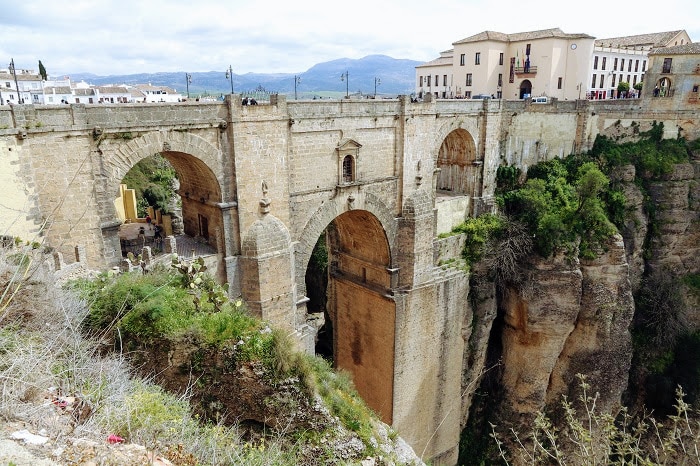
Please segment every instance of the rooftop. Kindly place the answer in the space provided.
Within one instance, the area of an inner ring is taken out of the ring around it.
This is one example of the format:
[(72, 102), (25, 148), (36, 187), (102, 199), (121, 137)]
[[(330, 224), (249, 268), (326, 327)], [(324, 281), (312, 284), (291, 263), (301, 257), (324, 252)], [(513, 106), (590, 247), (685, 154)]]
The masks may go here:
[(649, 52), (649, 55), (667, 55), (696, 54), (700, 54), (700, 43), (688, 43), (688, 44), (666, 47), (661, 47), (655, 48)]
[(453, 45), (472, 42), (488, 41), (515, 42), (548, 38), (576, 39), (581, 38), (593, 38), (592, 36), (582, 33), (565, 33), (559, 28), (553, 28), (549, 29), (508, 34), (494, 31), (485, 31), (453, 43)]
[(684, 30), (674, 30), (676, 31), (671, 31), (619, 37), (597, 39), (595, 42), (595, 46), (604, 47), (657, 47), (664, 47), (675, 37)]

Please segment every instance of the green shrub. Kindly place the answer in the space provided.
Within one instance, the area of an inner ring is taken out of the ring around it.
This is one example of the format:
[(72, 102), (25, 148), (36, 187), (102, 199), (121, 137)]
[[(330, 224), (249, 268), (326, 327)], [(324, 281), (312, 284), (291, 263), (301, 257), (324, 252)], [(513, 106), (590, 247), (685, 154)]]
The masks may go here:
[(520, 178), (522, 171), (521, 169), (515, 166), (506, 166), (502, 165), (497, 168), (496, 181), (497, 186), (496, 190), (496, 194), (502, 194), (511, 191), (519, 186)]
[(528, 170), (528, 179), (522, 188), (510, 192), (504, 195), (504, 206), (506, 213), (521, 221), (533, 232), (535, 248), (540, 255), (547, 258), (558, 249), (572, 249), (572, 245), (579, 239), (579, 256), (586, 258), (595, 257), (598, 251), (609, 237), (617, 231), (614, 225), (607, 218), (607, 208), (602, 196), (607, 190), (609, 181), (595, 163), (584, 158), (570, 157), (564, 160), (556, 159), (536, 164)]
[(688, 274), (682, 277), (682, 280), (685, 285), (688, 286), (692, 293), (696, 295), (700, 296), (700, 273), (693, 274)]
[(452, 233), (460, 233), (466, 235), (466, 240), (462, 256), (470, 265), (480, 260), (484, 252), (484, 248), (490, 237), (498, 235), (503, 225), (503, 221), (501, 217), (491, 214), (486, 214), (478, 217), (469, 219), (452, 229)]

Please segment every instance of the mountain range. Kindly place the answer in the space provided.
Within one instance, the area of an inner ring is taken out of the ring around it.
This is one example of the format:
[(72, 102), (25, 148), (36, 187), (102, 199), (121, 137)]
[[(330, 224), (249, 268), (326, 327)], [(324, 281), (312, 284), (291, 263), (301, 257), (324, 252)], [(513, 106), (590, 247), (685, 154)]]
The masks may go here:
[[(378, 95), (395, 95), (412, 93), (415, 88), (415, 67), (423, 62), (406, 59), (397, 59), (384, 55), (370, 55), (360, 59), (343, 58), (317, 64), (302, 73), (275, 73), (271, 74), (259, 73), (233, 74), (232, 83), (226, 76), (226, 71), (192, 72), (165, 72), (102, 76), (86, 73), (70, 74), (72, 81), (84, 81), (92, 85), (123, 84), (131, 85), (148, 83), (172, 88), (184, 95), (187, 88), (186, 75), (190, 75), (189, 91), (191, 95), (217, 95), (231, 93), (231, 83), (235, 93), (244, 93), (259, 89), (293, 96), (295, 77), (300, 78), (297, 84), (297, 94), (300, 99), (337, 93), (373, 95), (375, 91), (375, 77), (378, 81), (376, 89)], [(340, 78), (347, 72), (348, 82)]]

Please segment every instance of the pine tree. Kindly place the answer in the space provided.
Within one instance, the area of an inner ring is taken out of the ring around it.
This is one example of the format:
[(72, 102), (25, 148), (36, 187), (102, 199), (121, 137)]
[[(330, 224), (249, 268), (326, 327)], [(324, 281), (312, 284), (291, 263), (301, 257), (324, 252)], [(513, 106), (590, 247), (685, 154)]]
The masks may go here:
[(40, 59), (38, 64), (39, 68), (39, 73), (41, 76), (43, 80), (47, 80), (47, 72), (44, 66), (41, 61)]

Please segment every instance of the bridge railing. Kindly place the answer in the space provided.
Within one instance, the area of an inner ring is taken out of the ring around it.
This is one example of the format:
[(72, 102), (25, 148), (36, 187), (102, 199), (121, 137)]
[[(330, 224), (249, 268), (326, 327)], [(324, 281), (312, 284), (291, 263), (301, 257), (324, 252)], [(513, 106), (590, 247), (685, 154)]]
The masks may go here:
[(258, 103), (264, 103), (266, 104), (270, 102), (270, 97), (279, 93), (276, 91), (270, 91), (265, 89), (261, 86), (259, 86), (253, 90), (242, 91), (241, 94), (242, 100), (245, 102), (249, 98), (253, 100)]

